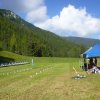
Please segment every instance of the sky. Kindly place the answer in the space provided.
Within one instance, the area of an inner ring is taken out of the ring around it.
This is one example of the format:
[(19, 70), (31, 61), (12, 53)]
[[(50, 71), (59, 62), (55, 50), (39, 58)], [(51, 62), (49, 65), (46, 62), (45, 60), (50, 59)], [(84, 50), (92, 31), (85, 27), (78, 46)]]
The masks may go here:
[(71, 36), (84, 37), (100, 39), (100, 4), (100, 0), (0, 0), (0, 9), (8, 9), (14, 12), (21, 17), (27, 21), (31, 23), (36, 26), (41, 28), (52, 32), (58, 35), (63, 36)]

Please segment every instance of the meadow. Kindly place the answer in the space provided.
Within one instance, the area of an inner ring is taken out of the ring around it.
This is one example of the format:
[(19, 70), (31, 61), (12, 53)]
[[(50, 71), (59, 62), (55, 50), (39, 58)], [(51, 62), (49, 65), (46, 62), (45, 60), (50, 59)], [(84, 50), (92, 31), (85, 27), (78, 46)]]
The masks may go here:
[[(85, 72), (79, 67), (82, 63), (81, 64), (82, 59), (78, 58), (68, 58), (50, 57), (43, 57), (37, 58), (39, 57), (33, 57), (34, 63), (32, 66), (31, 61), (32, 57), (28, 58), (27, 56), (27, 58), (30, 62), (30, 64), (15, 66), (6, 67), (0, 68), (0, 100), (99, 100), (100, 98), (100, 82), (99, 84), (100, 79), (100, 75), (98, 74), (88, 74)], [(86, 75), (86, 78), (81, 79), (77, 80), (73, 78), (76, 74), (74, 70), (73, 71), (73, 67), (82, 75)]]

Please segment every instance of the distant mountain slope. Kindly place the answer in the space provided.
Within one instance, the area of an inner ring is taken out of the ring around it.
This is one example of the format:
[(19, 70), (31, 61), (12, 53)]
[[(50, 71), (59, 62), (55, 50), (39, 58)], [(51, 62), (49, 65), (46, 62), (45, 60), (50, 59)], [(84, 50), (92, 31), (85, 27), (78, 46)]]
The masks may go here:
[(91, 46), (95, 45), (96, 44), (100, 44), (100, 40), (98, 39), (85, 38), (79, 37), (63, 37), (68, 41), (74, 42), (74, 43), (83, 45), (88, 47)]
[(8, 10), (2, 9), (0, 11), (0, 50), (5, 50), (9, 51), (23, 55), (38, 56), (60, 56), (65, 57), (63, 56), (77, 57), (83, 52), (85, 48), (83, 46), (75, 44), (71, 42), (67, 41), (64, 39), (56, 35), (55, 34), (48, 31), (46, 31), (36, 27), (33, 25), (25, 21), (14, 13)]

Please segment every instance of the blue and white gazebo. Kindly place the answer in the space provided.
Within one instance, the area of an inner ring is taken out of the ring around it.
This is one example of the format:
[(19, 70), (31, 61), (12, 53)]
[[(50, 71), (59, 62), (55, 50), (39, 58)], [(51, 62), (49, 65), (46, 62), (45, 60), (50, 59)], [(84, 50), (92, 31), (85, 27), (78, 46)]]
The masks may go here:
[(91, 58), (100, 57), (100, 44), (97, 44), (95, 45), (83, 53), (83, 58)]
[[(87, 69), (92, 68), (90, 67), (94, 65), (93, 64), (97, 65), (97, 58), (100, 57), (100, 44), (97, 44), (92, 47), (88, 49), (88, 50), (83, 53), (84, 63), (85, 68)], [(89, 63), (88, 60), (85, 59), (89, 59)]]

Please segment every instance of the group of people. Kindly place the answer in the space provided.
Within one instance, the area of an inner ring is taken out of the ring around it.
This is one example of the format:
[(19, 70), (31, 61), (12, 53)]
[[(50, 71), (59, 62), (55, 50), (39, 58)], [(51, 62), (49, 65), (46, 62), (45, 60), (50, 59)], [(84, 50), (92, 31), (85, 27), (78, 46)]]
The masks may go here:
[(100, 73), (100, 70), (97, 66), (97, 58), (91, 58), (87, 59), (84, 59), (84, 66), (82, 66), (82, 70), (83, 68), (85, 71), (89, 71), (88, 70), (92, 73)]
[(100, 73), (100, 69), (96, 66), (92, 66), (94, 67), (89, 70), (93, 73)]

